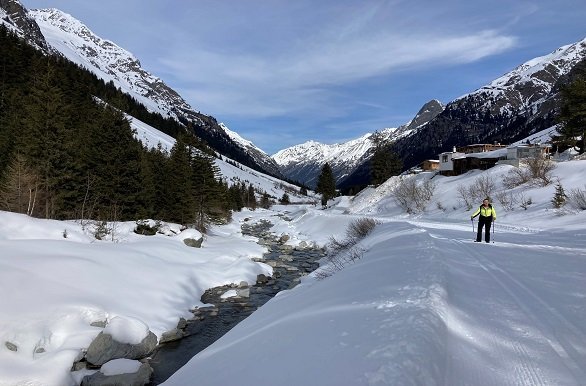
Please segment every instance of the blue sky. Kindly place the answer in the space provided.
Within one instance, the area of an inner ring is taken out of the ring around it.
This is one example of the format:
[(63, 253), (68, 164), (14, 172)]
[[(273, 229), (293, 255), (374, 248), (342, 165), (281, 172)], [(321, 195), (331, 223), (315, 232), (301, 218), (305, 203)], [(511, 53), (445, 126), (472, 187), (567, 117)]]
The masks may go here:
[(146, 70), (161, 78), (184, 97), (194, 108), (213, 116), (270, 154), (282, 149), (311, 139), (326, 143), (343, 142), (384, 127), (396, 127), (410, 120), (425, 102), (435, 98), (445, 103), (482, 86), (527, 60), (549, 53), (557, 48), (586, 38), (586, 0), (529, 1), (521, 0), (464, 1), (368, 0), (101, 0), (20, 0), (28, 8), (57, 8), (74, 16), (103, 38), (111, 40), (134, 54)]

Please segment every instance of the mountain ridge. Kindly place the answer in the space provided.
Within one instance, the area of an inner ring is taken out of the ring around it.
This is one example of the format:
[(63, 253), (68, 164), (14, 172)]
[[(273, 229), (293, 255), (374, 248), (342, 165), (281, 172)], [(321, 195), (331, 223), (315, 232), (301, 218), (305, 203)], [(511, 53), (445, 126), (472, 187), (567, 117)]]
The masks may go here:
[[(274, 154), (273, 158), (277, 163), (286, 177), (299, 181), (312, 187), (317, 183), (317, 178), (321, 169), (325, 163), (329, 163), (336, 179), (339, 183), (344, 181), (349, 176), (353, 174), (360, 165), (368, 161), (371, 155), (375, 145), (373, 138), (374, 133), (367, 133), (359, 137), (343, 143), (333, 144), (324, 144), (312, 140), (282, 150)], [(424, 104), (412, 120), (396, 128), (387, 128), (377, 131), (381, 139), (386, 142), (393, 142), (421, 128), (442, 111), (444, 107), (439, 101), (434, 99)]]
[[(36, 48), (47, 54), (58, 54), (91, 72), (106, 82), (111, 82), (142, 105), (149, 111), (160, 115), (164, 118), (171, 118), (180, 123), (183, 127), (208, 143), (216, 152), (257, 170), (278, 177), (283, 177), (278, 168), (270, 156), (250, 142), (246, 146), (240, 141), (235, 141), (213, 117), (192, 108), (177, 92), (168, 86), (160, 79), (142, 68), (140, 62), (133, 54), (110, 41), (97, 36), (83, 23), (72, 16), (57, 9), (28, 10), (16, 0), (0, 0), (0, 22)], [(20, 26), (32, 26), (24, 29)]]

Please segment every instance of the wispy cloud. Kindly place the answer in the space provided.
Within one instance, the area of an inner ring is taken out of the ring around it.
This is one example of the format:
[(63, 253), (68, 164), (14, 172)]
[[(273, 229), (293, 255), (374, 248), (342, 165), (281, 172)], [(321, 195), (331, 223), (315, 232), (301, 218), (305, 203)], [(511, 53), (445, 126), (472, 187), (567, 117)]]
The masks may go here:
[(370, 78), (390, 75), (397, 71), (409, 69), (468, 63), (509, 50), (515, 45), (515, 38), (489, 30), (463, 36), (404, 35), (387, 32), (366, 35), (357, 30), (345, 33), (345, 39), (327, 39), (333, 35), (329, 32), (316, 37), (308, 37), (305, 44), (298, 44), (295, 50), (286, 50), (278, 55), (268, 52), (260, 52), (237, 55), (229, 52), (194, 50), (160, 60), (171, 71), (181, 74), (182, 81), (188, 81), (191, 86), (182, 90), (195, 100), (216, 112), (257, 116), (276, 115), (298, 111), (335, 97), (332, 87), (339, 87)]

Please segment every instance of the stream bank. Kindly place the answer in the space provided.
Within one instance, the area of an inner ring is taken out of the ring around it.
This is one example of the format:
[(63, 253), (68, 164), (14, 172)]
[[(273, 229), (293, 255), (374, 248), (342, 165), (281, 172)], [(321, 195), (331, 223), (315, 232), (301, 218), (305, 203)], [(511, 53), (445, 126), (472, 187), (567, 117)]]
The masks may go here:
[(213, 343), (281, 291), (292, 288), (298, 284), (301, 278), (319, 267), (319, 261), (325, 254), (324, 250), (302, 242), (298, 247), (287, 246), (288, 236), (276, 236), (270, 232), (272, 225), (267, 219), (252, 224), (246, 221), (241, 228), (243, 234), (259, 238), (258, 243), (267, 247), (268, 251), (258, 260), (273, 267), (273, 277), (259, 275), (254, 285), (245, 282), (208, 289), (202, 296), (201, 301), (208, 306), (192, 310), (193, 318), (189, 320), (183, 320), (178, 324), (177, 335), (180, 339), (160, 344), (151, 356), (150, 364), (154, 371), (150, 385), (158, 385), (166, 380), (194, 356)]

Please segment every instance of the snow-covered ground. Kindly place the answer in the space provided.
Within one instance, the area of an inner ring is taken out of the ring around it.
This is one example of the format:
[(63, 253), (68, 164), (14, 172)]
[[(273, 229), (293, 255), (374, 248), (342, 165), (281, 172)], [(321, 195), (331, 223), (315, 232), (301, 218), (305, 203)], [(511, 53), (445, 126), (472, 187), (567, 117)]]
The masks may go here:
[[(488, 175), (500, 186), (503, 176), (513, 167), (502, 165), (485, 172), (474, 171), (460, 177), (433, 177), (438, 188), (423, 214), (405, 215), (389, 195), (396, 181), (390, 180), (376, 189), (368, 189), (355, 198), (340, 197), (330, 209), (322, 210), (313, 206), (276, 206), (274, 210), (236, 213), (233, 224), (214, 228), (200, 250), (183, 245), (182, 238), (200, 236), (191, 231), (176, 234), (178, 227), (170, 225), (164, 235), (140, 236), (130, 232), (135, 223), (118, 224), (114, 241), (96, 241), (78, 223), (40, 220), (0, 211), (0, 381), (0, 385), (70, 385), (76, 382), (69, 372), (73, 360), (102, 329), (90, 326), (93, 321), (111, 320), (110, 330), (132, 341), (143, 335), (145, 326), (158, 335), (174, 327), (180, 316), (189, 316), (189, 308), (200, 305), (198, 299), (206, 288), (226, 283), (252, 280), (260, 273), (270, 273), (270, 267), (250, 260), (264, 250), (238, 229), (245, 216), (254, 222), (264, 218), (274, 223), (273, 232), (290, 234), (292, 245), (308, 240), (324, 245), (332, 235), (341, 238), (351, 220), (368, 216), (380, 221), (373, 233), (362, 241), (363, 257), (323, 280), (308, 275), (297, 288), (281, 293), (174, 374), (165, 385), (249, 385), (270, 383), (286, 385), (584, 385), (586, 368), (586, 211), (552, 209), (551, 201), (556, 187), (521, 186), (510, 191), (532, 199), (526, 210), (519, 207), (507, 212), (495, 201), (498, 217), (492, 244), (474, 243), (470, 213), (458, 199), (457, 186), (472, 184), (479, 176)], [(586, 188), (586, 161), (560, 162), (554, 172), (566, 190)], [(18, 351), (9, 350), (6, 341), (18, 347)], [(276, 216), (285, 211), (289, 220)], [(423, 174), (413, 178), (430, 178)]]

